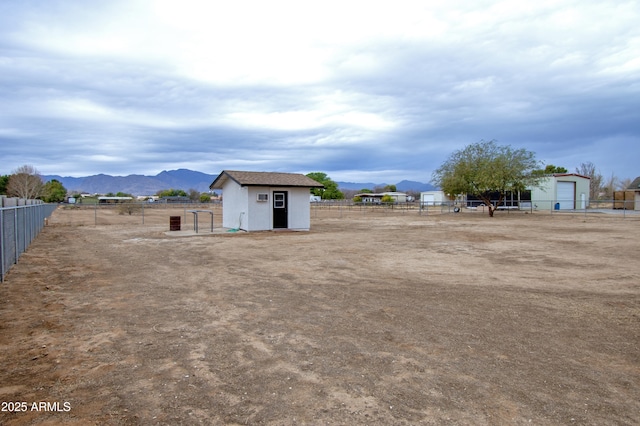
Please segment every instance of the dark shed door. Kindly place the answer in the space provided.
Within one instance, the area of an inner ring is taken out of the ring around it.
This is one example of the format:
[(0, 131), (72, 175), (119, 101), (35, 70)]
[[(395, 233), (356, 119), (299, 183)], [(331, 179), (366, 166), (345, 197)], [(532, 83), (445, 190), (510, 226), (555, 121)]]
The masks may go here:
[(275, 192), (274, 190), (273, 197), (273, 228), (288, 228), (288, 195), (287, 191), (281, 191)]

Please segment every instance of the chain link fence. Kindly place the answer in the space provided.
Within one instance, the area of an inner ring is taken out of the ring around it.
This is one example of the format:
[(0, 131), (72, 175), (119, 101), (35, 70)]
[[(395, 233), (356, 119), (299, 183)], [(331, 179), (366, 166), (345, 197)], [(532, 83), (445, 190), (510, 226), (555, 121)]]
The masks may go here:
[(54, 204), (45, 204), (37, 200), (26, 200), (11, 198), (1, 198), (0, 209), (0, 282), (4, 282), (5, 275), (13, 265), (17, 263), (19, 258), (43, 228), (45, 221), (58, 206)]

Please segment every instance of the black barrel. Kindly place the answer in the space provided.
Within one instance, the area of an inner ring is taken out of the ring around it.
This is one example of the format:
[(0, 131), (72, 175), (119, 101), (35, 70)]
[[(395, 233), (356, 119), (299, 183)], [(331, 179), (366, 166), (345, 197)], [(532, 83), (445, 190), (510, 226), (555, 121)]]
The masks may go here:
[(181, 216), (170, 216), (170, 231), (180, 231), (181, 227)]

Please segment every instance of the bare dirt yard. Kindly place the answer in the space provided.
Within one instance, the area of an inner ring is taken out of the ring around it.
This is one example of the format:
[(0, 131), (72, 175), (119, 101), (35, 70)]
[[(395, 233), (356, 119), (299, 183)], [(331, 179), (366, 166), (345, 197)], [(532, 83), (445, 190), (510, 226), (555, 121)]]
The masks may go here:
[[(640, 423), (640, 219), (600, 215), (497, 213), (494, 218), (477, 213), (419, 215), (415, 212), (366, 212), (313, 209), (310, 232), (202, 232), (196, 235), (184, 221), (182, 231), (169, 232), (170, 209), (147, 211), (143, 225), (138, 211), (134, 223), (123, 223), (131, 217), (60, 208), (0, 286), (0, 424), (139, 425), (219, 424), (230, 425), (306, 425), (530, 424), (631, 425)], [(176, 211), (187, 222), (190, 214)]]

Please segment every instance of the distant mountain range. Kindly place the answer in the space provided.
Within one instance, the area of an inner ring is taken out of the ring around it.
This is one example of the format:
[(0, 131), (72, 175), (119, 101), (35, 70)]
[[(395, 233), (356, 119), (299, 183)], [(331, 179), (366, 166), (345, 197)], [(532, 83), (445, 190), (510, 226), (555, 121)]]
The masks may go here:
[[(56, 179), (70, 192), (83, 192), (93, 194), (101, 194), (122, 192), (134, 195), (152, 195), (162, 190), (171, 189), (177, 189), (187, 191), (194, 189), (200, 192), (209, 192), (209, 186), (217, 176), (186, 169), (169, 171), (163, 171), (155, 176), (136, 175), (120, 176), (114, 176), (102, 174), (84, 177), (63, 177), (54, 175), (42, 176), (45, 182)], [(432, 185), (413, 181), (404, 180), (396, 184), (397, 191), (426, 191), (435, 189)], [(372, 189), (378, 187), (383, 187), (387, 184), (343, 182), (337, 182), (341, 190), (348, 190)]]
[(163, 171), (155, 176), (136, 175), (120, 176), (114, 176), (103, 174), (81, 177), (42, 176), (45, 182), (56, 178), (70, 192), (79, 192), (103, 194), (121, 192), (136, 195), (152, 195), (162, 190), (171, 189), (179, 189), (187, 191), (194, 189), (200, 192), (209, 192), (209, 186), (217, 176), (185, 169)]
[[(395, 183), (397, 191), (404, 192), (412, 191), (416, 192), (429, 191), (437, 189), (434, 186), (428, 183), (424, 183), (415, 181), (404, 180), (396, 184)], [(364, 183), (342, 182), (337, 182), (340, 189), (343, 190), (355, 190), (368, 189), (372, 190), (376, 188), (386, 187), (387, 183), (370, 183), (372, 182)]]

